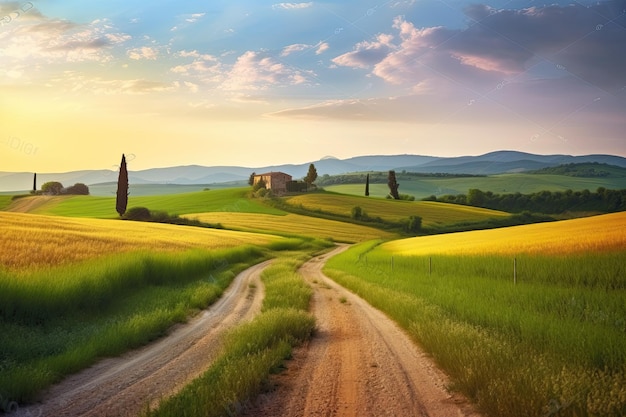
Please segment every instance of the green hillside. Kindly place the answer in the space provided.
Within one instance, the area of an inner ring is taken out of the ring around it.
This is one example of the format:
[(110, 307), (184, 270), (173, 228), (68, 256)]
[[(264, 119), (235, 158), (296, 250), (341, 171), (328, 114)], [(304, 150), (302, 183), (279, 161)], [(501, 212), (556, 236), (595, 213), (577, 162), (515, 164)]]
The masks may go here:
[(479, 222), (495, 218), (506, 218), (510, 214), (498, 211), (473, 207), (433, 202), (418, 201), (418, 202), (392, 200), (345, 195), (333, 193), (312, 193), (287, 198), (286, 202), (293, 207), (300, 208), (314, 212), (319, 211), (347, 217), (351, 216), (352, 209), (358, 205), (367, 215), (373, 218), (378, 217), (386, 221), (396, 222), (404, 220), (412, 216), (418, 216), (422, 218), (423, 225), (427, 227), (472, 222)]
[[(165, 211), (171, 214), (181, 214), (207, 212), (230, 212), (259, 213), (279, 215), (285, 214), (281, 211), (264, 205), (256, 201), (248, 199), (246, 195), (248, 188), (229, 188), (231, 189), (214, 190), (180, 194), (149, 196), (129, 196), (128, 207), (146, 207), (153, 211)], [(46, 197), (41, 196), (20, 198), (9, 205), (8, 210), (41, 214), (75, 217), (115, 218), (119, 215), (115, 210), (115, 197), (79, 196)]]
[[(626, 189), (626, 177), (578, 177), (562, 175), (542, 174), (503, 174), (483, 177), (453, 177), (449, 178), (433, 177), (417, 177), (411, 180), (406, 180), (397, 179), (400, 185), (399, 193), (412, 195), (419, 199), (434, 195), (439, 196), (447, 194), (466, 194), (469, 189), (478, 189), (502, 194), (519, 192), (523, 194), (527, 194), (545, 190), (550, 191), (565, 191), (569, 189), (576, 191), (588, 190), (593, 191), (600, 187), (611, 189)], [(362, 196), (364, 194), (365, 184), (350, 184), (327, 186), (323, 187), (328, 191)], [(388, 185), (384, 184), (370, 184), (370, 197), (385, 197), (389, 192)]]

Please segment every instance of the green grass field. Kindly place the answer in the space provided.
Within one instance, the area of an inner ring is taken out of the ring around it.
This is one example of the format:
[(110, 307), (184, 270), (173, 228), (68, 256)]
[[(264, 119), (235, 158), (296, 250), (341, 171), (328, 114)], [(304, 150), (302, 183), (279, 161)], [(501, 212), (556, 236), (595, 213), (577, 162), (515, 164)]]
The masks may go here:
[[(246, 197), (249, 188), (231, 188), (170, 195), (140, 196), (129, 195), (128, 208), (142, 206), (154, 211), (165, 211), (171, 214), (181, 214), (204, 212), (233, 212), (260, 213), (280, 215), (285, 213), (262, 204)], [(79, 196), (62, 197), (25, 197), (17, 200), (8, 208), (30, 213), (74, 217), (119, 218), (115, 208), (115, 197)]]
[(427, 227), (468, 222), (478, 222), (493, 218), (505, 218), (510, 214), (493, 210), (434, 202), (422, 202), (400, 201), (345, 195), (333, 193), (312, 193), (287, 198), (287, 203), (296, 207), (302, 207), (313, 212), (317, 210), (342, 216), (350, 217), (353, 207), (358, 206), (362, 208), (368, 216), (381, 218), (388, 221), (401, 221), (411, 216), (422, 216), (422, 224)]
[[(517, 227), (526, 230), (539, 248), (551, 247), (551, 252), (524, 252), (525, 239), (511, 242), (504, 253), (499, 250), (502, 243), (457, 253), (447, 250), (457, 242), (470, 243), (476, 233), (499, 233), (506, 229), (437, 236), (438, 241), (411, 254), (404, 250), (402, 256), (395, 251), (395, 241), (378, 246), (376, 242), (364, 243), (330, 260), (324, 272), (392, 317), (422, 346), (453, 379), (453, 387), (464, 392), (489, 416), (623, 416), (626, 411), (626, 251), (622, 245), (608, 249), (602, 243), (606, 233), (616, 228), (623, 230), (624, 215), (617, 220), (608, 215), (598, 217), (596, 230), (573, 243), (559, 253), (553, 237), (566, 235), (566, 225), (576, 228), (579, 221), (595, 222), (596, 218)], [(403, 240), (408, 244), (424, 237)], [(520, 244), (520, 252), (510, 247)], [(555, 227), (551, 234), (545, 227)], [(452, 237), (450, 246), (444, 241)]]
[(12, 196), (8, 195), (0, 195), (0, 211), (5, 210), (12, 202)]
[(115, 356), (146, 343), (162, 335), (173, 323), (185, 321), (190, 314), (216, 301), (237, 273), (255, 263), (267, 258), (268, 254), (258, 248), (242, 246), (238, 248), (212, 251), (200, 250), (171, 253), (131, 253), (112, 255), (76, 264), (50, 268), (16, 276), (8, 272), (0, 272), (0, 334), (12, 336), (0, 338), (0, 391), (5, 399), (22, 402), (32, 400), (40, 391), (65, 376), (88, 366), (101, 357)]
[[(419, 199), (434, 195), (439, 196), (447, 194), (466, 194), (469, 189), (478, 189), (502, 194), (519, 192), (523, 194), (538, 192), (543, 190), (554, 191), (564, 191), (568, 189), (575, 191), (587, 189), (594, 192), (599, 186), (609, 189), (626, 189), (626, 178), (586, 178), (557, 175), (533, 174), (502, 174), (483, 177), (449, 178), (426, 177), (422, 179), (407, 181), (399, 180), (400, 185), (399, 192), (412, 195)], [(328, 191), (363, 196), (365, 184), (347, 184), (323, 187)], [(370, 196), (383, 198), (390, 192), (387, 184), (370, 184)]]

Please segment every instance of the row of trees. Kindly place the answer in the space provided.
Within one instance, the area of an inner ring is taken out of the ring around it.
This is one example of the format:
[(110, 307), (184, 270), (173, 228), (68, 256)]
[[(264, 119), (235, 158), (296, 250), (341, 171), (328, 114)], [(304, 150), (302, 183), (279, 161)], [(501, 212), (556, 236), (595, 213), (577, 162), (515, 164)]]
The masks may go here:
[(493, 209), (516, 213), (527, 211), (548, 214), (559, 214), (568, 211), (594, 211), (607, 212), (626, 211), (626, 189), (620, 190), (612, 190), (601, 187), (594, 192), (588, 190), (578, 191), (567, 190), (562, 192), (543, 191), (527, 194), (516, 193), (512, 194), (498, 194), (488, 191), (482, 191), (478, 189), (470, 189), (468, 194), (446, 195), (440, 197), (430, 196), (426, 200), (460, 204)]
[(62, 183), (54, 181), (43, 183), (40, 191), (36, 191), (36, 185), (35, 183), (33, 194), (58, 196), (56, 195), (89, 195), (90, 193), (88, 186), (82, 183), (77, 183), (72, 186), (64, 187)]

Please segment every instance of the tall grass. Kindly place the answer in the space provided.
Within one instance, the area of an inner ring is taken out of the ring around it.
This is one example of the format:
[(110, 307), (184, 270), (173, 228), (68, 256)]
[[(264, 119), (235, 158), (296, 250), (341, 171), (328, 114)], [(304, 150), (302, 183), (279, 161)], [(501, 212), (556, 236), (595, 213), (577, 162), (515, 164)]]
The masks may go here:
[(210, 251), (194, 250), (182, 253), (141, 253), (120, 254), (82, 264), (35, 272), (17, 279), (6, 272), (0, 275), (0, 354), (0, 396), (18, 401), (30, 401), (39, 391), (67, 375), (93, 363), (98, 357), (114, 355), (143, 344), (159, 336), (174, 323), (185, 320), (192, 310), (203, 308), (218, 299), (238, 271), (267, 257), (261, 249), (249, 246), (234, 249)]
[(325, 272), (395, 319), (416, 341), (422, 345), (453, 378), (455, 388), (465, 392), (490, 416), (617, 416), (626, 414), (626, 304), (625, 251), (584, 255), (574, 254), (557, 257), (526, 255), (517, 259), (517, 284), (514, 283), (513, 257), (504, 255), (441, 255), (401, 256), (369, 243), (360, 245), (330, 260)]
[(148, 417), (182, 416), (232, 416), (241, 411), (243, 407), (261, 392), (269, 374), (278, 370), (285, 358), (290, 357), (292, 347), (309, 338), (314, 328), (314, 319), (307, 311), (312, 291), (296, 272), (297, 267), (308, 257), (301, 252), (281, 258), (263, 272), (262, 276), (266, 292), (261, 314), (251, 322), (242, 325), (230, 332), (225, 342), (222, 354), (205, 374), (198, 378), (176, 395), (162, 402), (158, 409), (145, 411)]

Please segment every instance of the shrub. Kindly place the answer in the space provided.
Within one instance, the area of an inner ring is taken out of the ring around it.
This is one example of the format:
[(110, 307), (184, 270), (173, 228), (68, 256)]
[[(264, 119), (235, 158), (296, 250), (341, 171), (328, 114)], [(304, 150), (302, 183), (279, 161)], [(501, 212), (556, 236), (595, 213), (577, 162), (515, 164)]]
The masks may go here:
[(47, 182), (42, 185), (41, 190), (43, 194), (50, 195), (59, 195), (63, 189), (63, 185), (59, 182), (51, 181), (53, 182)]
[(150, 210), (144, 207), (131, 207), (125, 214), (123, 218), (129, 220), (148, 221), (152, 218)]
[(357, 220), (362, 218), (364, 213), (361, 207), (360, 206), (356, 206), (352, 208), (351, 215), (352, 218)]
[(63, 190), (63, 193), (73, 195), (89, 195), (90, 193), (88, 186), (82, 183), (77, 183), (72, 186), (68, 187)]
[(406, 225), (406, 231), (410, 233), (416, 233), (420, 231), (422, 223), (422, 218), (418, 216), (410, 216)]

